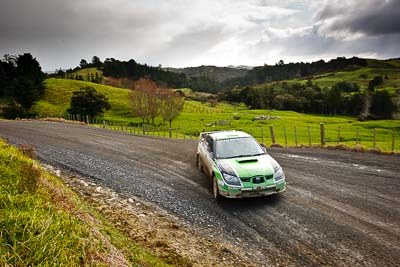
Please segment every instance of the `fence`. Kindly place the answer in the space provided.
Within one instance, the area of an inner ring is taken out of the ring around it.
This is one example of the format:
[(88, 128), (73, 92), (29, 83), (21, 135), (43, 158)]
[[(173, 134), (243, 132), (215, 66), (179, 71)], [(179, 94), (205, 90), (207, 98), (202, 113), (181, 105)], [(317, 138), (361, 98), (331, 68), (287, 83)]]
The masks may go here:
[[(235, 130), (242, 130), (254, 136), (260, 142), (266, 145), (280, 145), (285, 147), (294, 146), (323, 146), (327, 145), (332, 146), (344, 146), (353, 147), (357, 145), (371, 149), (395, 152), (400, 150), (400, 140), (397, 140), (399, 135), (395, 129), (372, 128), (368, 129), (360, 127), (327, 124), (321, 123), (318, 125), (314, 124), (306, 126), (286, 125), (271, 125), (264, 127), (248, 127), (238, 128)], [(164, 125), (157, 126), (138, 123), (123, 124), (105, 120), (77, 114), (61, 114), (49, 117), (81, 122), (91, 126), (120, 131), (135, 135), (145, 135), (163, 138), (184, 139), (197, 139), (201, 131), (214, 131), (219, 129), (209, 127), (201, 129), (183, 128), (178, 127), (170, 128)]]

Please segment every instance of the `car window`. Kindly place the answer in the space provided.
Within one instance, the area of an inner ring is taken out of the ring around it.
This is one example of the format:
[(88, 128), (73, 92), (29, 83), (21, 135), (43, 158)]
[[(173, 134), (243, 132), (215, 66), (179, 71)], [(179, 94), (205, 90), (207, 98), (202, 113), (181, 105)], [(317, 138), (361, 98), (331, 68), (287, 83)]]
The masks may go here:
[(228, 158), (237, 157), (252, 156), (256, 155), (265, 154), (264, 150), (260, 146), (255, 139), (250, 137), (244, 138), (236, 138), (217, 140), (216, 143), (215, 154), (217, 158)]
[(211, 152), (213, 151), (213, 140), (212, 138), (208, 136), (206, 139), (206, 143), (208, 151)]

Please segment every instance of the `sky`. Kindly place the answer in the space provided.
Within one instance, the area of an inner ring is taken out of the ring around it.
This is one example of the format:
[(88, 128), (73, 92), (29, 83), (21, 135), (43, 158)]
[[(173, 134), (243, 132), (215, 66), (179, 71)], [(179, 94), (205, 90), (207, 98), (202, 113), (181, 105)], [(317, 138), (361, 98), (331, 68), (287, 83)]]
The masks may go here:
[(68, 0), (0, 0), (0, 55), (9, 54), (15, 55), (28, 52), (38, 59), (44, 71), (77, 66), (82, 58), (90, 61), (94, 54), (102, 59), (111, 58), (122, 60), (134, 59), (138, 62), (155, 66), (172, 67), (181, 67), (205, 65), (214, 65), (218, 66), (239, 65), (255, 66), (266, 64), (274, 64), (280, 60), (286, 62), (309, 62), (321, 59), (327, 60), (341, 56), (356, 56), (370, 58), (389, 58), (400, 57), (400, 0), (265, 0)]

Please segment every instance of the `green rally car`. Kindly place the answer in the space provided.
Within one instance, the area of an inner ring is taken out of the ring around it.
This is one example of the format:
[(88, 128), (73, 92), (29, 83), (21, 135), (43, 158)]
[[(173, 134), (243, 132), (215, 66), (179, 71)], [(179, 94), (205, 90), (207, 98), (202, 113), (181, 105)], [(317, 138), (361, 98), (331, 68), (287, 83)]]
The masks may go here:
[(286, 187), (285, 175), (280, 165), (267, 153), (265, 148), (259, 145), (257, 141), (250, 135), (241, 131), (217, 131), (213, 132), (205, 132), (200, 134), (200, 139), (197, 150), (197, 165), (199, 169), (203, 171), (212, 179), (213, 185), (213, 197), (218, 200), (223, 196), (229, 198), (256, 197), (279, 193), (285, 191)]

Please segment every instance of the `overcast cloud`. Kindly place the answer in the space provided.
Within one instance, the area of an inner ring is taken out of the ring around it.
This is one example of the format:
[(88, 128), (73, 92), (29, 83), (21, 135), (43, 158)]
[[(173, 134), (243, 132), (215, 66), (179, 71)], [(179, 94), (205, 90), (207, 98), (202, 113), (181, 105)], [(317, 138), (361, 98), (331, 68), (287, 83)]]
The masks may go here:
[(400, 56), (400, 0), (358, 0), (338, 1), (316, 0), (141, 0), (98, 0), (94, 1), (26, 0), (0, 0), (0, 54), (19, 54), (28, 51), (38, 58), (44, 70), (51, 70), (76, 66), (82, 57), (90, 60), (93, 55), (97, 55), (103, 60), (108, 57), (124, 60), (132, 58), (140, 62), (154, 65), (173, 66), (177, 67), (201, 65), (252, 65), (273, 64), (281, 59), (285, 61), (309, 61), (333, 58), (339, 56), (354, 56), (388, 58)]

